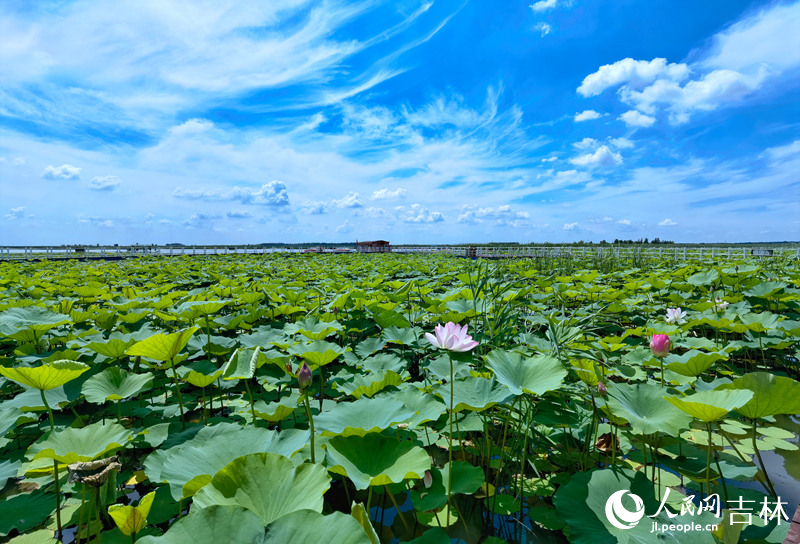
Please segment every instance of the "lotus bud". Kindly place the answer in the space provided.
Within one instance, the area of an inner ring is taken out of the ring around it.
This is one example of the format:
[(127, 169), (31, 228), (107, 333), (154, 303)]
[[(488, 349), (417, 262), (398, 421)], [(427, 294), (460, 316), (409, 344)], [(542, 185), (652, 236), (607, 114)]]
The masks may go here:
[(599, 382), (597, 388), (599, 395), (604, 396), (608, 395), (607, 394), (607, 389), (603, 382)]
[(433, 482), (432, 473), (428, 470), (426, 470), (423, 477), (423, 483), (426, 489), (427, 489), (431, 487)]
[(650, 344), (650, 348), (654, 356), (663, 358), (669, 355), (671, 345), (670, 340), (668, 335), (664, 334), (655, 334), (652, 338)]
[(312, 372), (305, 361), (298, 372), (298, 383), (301, 390), (306, 390), (312, 381)]

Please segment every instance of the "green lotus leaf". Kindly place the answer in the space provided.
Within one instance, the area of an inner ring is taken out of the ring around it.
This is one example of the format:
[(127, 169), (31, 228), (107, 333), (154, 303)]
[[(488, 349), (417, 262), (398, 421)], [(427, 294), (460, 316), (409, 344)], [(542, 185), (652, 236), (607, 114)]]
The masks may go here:
[[(493, 379), (475, 378), (470, 377), (463, 380), (456, 380), (453, 384), (453, 411), (458, 412), (464, 410), (483, 411), (497, 404), (501, 404), (510, 400), (513, 395), (507, 386), (497, 382)], [(444, 384), (435, 388), (435, 392), (442, 397), (446, 405), (450, 407), (450, 384)]]
[(74, 361), (63, 360), (44, 364), (36, 367), (18, 367), (12, 368), (0, 367), (0, 374), (22, 385), (42, 391), (57, 388), (76, 378), (91, 368), (86, 364)]
[(47, 331), (70, 321), (70, 316), (64, 314), (52, 312), (44, 308), (36, 306), (10, 308), (0, 313), (0, 334), (8, 336), (13, 335), (21, 340), (30, 342), (34, 341)]
[(376, 305), (373, 310), (373, 318), (376, 324), (382, 329), (386, 329), (390, 327), (406, 328), (411, 326), (407, 319), (397, 312), (389, 309), (385, 309), (381, 308)]
[(657, 432), (665, 433), (671, 436), (678, 436), (682, 430), (689, 428), (693, 417), (674, 406), (664, 398), (664, 390), (657, 385), (649, 384), (638, 384), (634, 385), (609, 383), (607, 403), (611, 411), (615, 416), (623, 418), (629, 422), (634, 433), (639, 434), (651, 434)]
[(753, 398), (743, 406), (735, 410), (747, 418), (754, 419), (780, 414), (800, 414), (800, 382), (787, 377), (778, 376), (765, 372), (755, 372), (746, 374), (736, 379), (732, 383), (720, 385), (717, 389), (734, 389), (749, 390), (753, 392)]
[(360, 525), (368, 537), (371, 544), (380, 544), (380, 539), (370, 519), (369, 513), (367, 511), (365, 506), (361, 503), (357, 503), (354, 501), (351, 506), (351, 515)]
[(362, 398), (353, 402), (336, 404), (330, 411), (324, 412), (315, 417), (315, 426), (326, 436), (342, 435), (343, 436), (358, 435), (362, 436), (368, 433), (380, 431), (398, 423), (404, 422), (413, 415), (414, 411), (406, 407), (402, 402), (388, 398), (383, 397), (371, 399)]
[[(440, 527), (434, 527), (429, 529), (421, 536), (409, 542), (408, 544), (450, 544), (451, 540), (446, 531)], [(493, 537), (488, 537), (490, 538), (483, 541), (486, 544), (496, 544), (490, 540)]]
[[(669, 517), (665, 509), (652, 519), (659, 507), (654, 486), (642, 473), (625, 470), (599, 470), (578, 473), (572, 476), (566, 485), (560, 487), (554, 497), (554, 505), (559, 516), (569, 527), (570, 542), (574, 544), (591, 544), (604, 543), (651, 544), (655, 542), (679, 542), (683, 544), (712, 544), (716, 542), (709, 531), (694, 531), (678, 532), (677, 530), (651, 533), (653, 523), (675, 525), (694, 523), (703, 524), (716, 524), (718, 520), (711, 512), (703, 512), (701, 516), (688, 514)], [(637, 495), (644, 509), (643, 516), (632, 528), (618, 528), (609, 521), (606, 512), (612, 494), (627, 491), (620, 498), (622, 508), (631, 513), (636, 512), (634, 500), (629, 494)]]
[(213, 436), (207, 431), (201, 430), (194, 438), (163, 452), (163, 463), (158, 474), (148, 468), (147, 475), (156, 481), (169, 481), (170, 491), (175, 500), (192, 496), (201, 488), (211, 481), (212, 477), (234, 459), (246, 454), (268, 452), (290, 457), (308, 442), (309, 432), (305, 430), (288, 429), (281, 432), (260, 428), (237, 428)]
[(174, 308), (174, 313), (188, 319), (196, 319), (202, 316), (210, 316), (215, 314), (230, 303), (227, 301), (189, 301), (181, 304)]
[(419, 336), (416, 328), (410, 327), (401, 327), (392, 326), (383, 328), (382, 337), (387, 343), (390, 343), (409, 346), (417, 342)]
[(371, 486), (377, 486), (400, 482), (407, 479), (420, 479), (431, 466), (430, 458), (425, 450), (408, 441), (398, 442), (375, 432), (364, 436), (336, 436), (327, 443), (326, 455), (328, 470), (348, 477), (354, 484), (357, 489), (366, 489)]
[(91, 342), (85, 347), (100, 354), (113, 359), (120, 359), (126, 355), (126, 350), (137, 342), (133, 339), (124, 340), (120, 338), (112, 338), (104, 342)]
[(40, 492), (35, 492), (28, 494), (22, 494), (3, 499), (0, 511), (0, 537), (5, 537), (14, 529), (23, 532), (44, 522), (55, 509), (55, 504), (51, 495)]
[(102, 404), (108, 400), (120, 400), (136, 395), (145, 388), (152, 384), (153, 378), (151, 373), (132, 374), (117, 367), (111, 367), (87, 379), (82, 386), (82, 392), (88, 402)]
[(236, 458), (215, 474), (210, 483), (201, 489), (194, 497), (192, 511), (215, 505), (228, 505), (241, 506), (257, 514), (265, 525), (269, 524), (285, 515), (298, 510), (311, 510), (321, 513), (323, 505), (323, 495), (330, 487), (330, 480), (325, 468), (320, 465), (304, 463), (295, 467), (291, 460), (281, 455), (270, 453), (255, 453)]
[(390, 370), (398, 374), (407, 367), (407, 362), (395, 355), (390, 353), (380, 353), (373, 356), (368, 357), (361, 362), (361, 368), (371, 373), (375, 373), (383, 371)]
[(132, 356), (140, 356), (159, 361), (169, 361), (176, 357), (189, 341), (192, 335), (200, 328), (195, 326), (187, 329), (170, 334), (163, 334), (159, 333), (151, 336), (131, 346), (125, 353)]
[(260, 353), (260, 347), (251, 349), (247, 348), (240, 348), (235, 351), (229, 360), (223, 367), (223, 372), (222, 376), (224, 380), (233, 380), (248, 379), (252, 378), (255, 374)]
[(407, 383), (399, 392), (386, 393), (387, 397), (401, 402), (408, 408), (415, 412), (407, 421), (411, 429), (425, 422), (438, 420), (439, 417), (446, 412), (447, 408), (439, 397), (426, 393)]
[(27, 454), (31, 459), (48, 458), (53, 459), (63, 464), (67, 464), (90, 461), (101, 458), (125, 446), (131, 437), (131, 432), (116, 423), (102, 423), (98, 422), (82, 428), (68, 428), (47, 434), (44, 439), (36, 442), (29, 447)]
[(547, 391), (558, 389), (567, 373), (563, 366), (556, 358), (545, 355), (538, 355), (534, 357), (525, 357), (519, 353), (495, 349), (486, 358), (489, 366), (495, 374), (497, 381), (507, 386), (513, 395), (520, 395), (524, 392), (530, 394), (542, 396)]
[(771, 282), (762, 282), (750, 288), (743, 293), (746, 297), (766, 298), (771, 296), (786, 288), (787, 284), (783, 282), (773, 281)]
[(669, 355), (665, 361), (665, 368), (683, 376), (694, 377), (699, 376), (719, 360), (728, 360), (728, 355), (720, 352), (706, 353), (695, 350), (690, 350), (680, 356), (674, 355)]
[(319, 366), (323, 366), (328, 364), (344, 353), (346, 349), (336, 344), (320, 340), (316, 340), (309, 344), (298, 344), (290, 347), (288, 351), (292, 354), (299, 356), (313, 365)]
[(337, 382), (335, 388), (356, 398), (359, 398), (363, 396), (372, 397), (386, 387), (399, 385), (403, 380), (400, 375), (390, 370), (376, 373), (362, 374), (357, 374), (350, 380), (346, 382)]
[(140, 499), (138, 506), (124, 505), (111, 505), (108, 509), (108, 513), (115, 522), (117, 526), (124, 535), (129, 535), (138, 533), (145, 528), (147, 519), (155, 496), (155, 492), (151, 492)]
[(760, 333), (769, 331), (777, 328), (779, 316), (770, 312), (765, 311), (758, 313), (753, 312), (738, 316), (740, 317), (738, 318), (746, 325), (749, 330)]
[(0, 462), (0, 489), (1, 491), (9, 479), (16, 478), (18, 473), (18, 470), (21, 465), (21, 461), (14, 461), (8, 460)]
[(177, 520), (163, 536), (146, 536), (136, 540), (140, 544), (218, 544), (222, 542), (227, 542), (241, 544), (264, 544), (264, 525), (261, 519), (255, 514), (241, 507), (224, 505), (225, 506), (212, 506), (199, 510), (193, 509), (190, 514)]
[(299, 333), (311, 340), (323, 340), (328, 336), (344, 328), (342, 324), (337, 321), (327, 322), (320, 322), (317, 318), (311, 317), (305, 320), (287, 324), (283, 328), (284, 334), (291, 335)]
[(264, 544), (313, 543), (323, 541), (338, 544), (371, 544), (370, 539), (364, 529), (354, 517), (338, 512), (334, 512), (324, 516), (320, 513), (308, 510), (298, 510), (282, 517), (268, 526)]
[(355, 349), (355, 353), (360, 357), (367, 357), (374, 353), (383, 349), (385, 345), (385, 341), (381, 338), (377, 337), (369, 337), (360, 342)]
[(223, 369), (217, 368), (214, 364), (207, 360), (196, 361), (186, 365), (182, 365), (177, 372), (180, 377), (192, 385), (199, 388), (207, 387), (223, 375)]
[(600, 382), (601, 378), (601, 369), (595, 361), (588, 359), (573, 359), (571, 361), (572, 369), (576, 374), (580, 380), (591, 388), (596, 388)]
[(281, 398), (278, 402), (273, 402), (268, 404), (260, 400), (255, 402), (254, 409), (256, 416), (267, 421), (274, 422), (281, 421), (291, 415), (298, 406), (300, 398), (300, 394), (294, 389), (289, 396)]
[(675, 406), (699, 420), (708, 423), (719, 420), (729, 412), (747, 403), (753, 396), (753, 392), (743, 389), (738, 390), (722, 390), (704, 391), (682, 398), (666, 396), (666, 400)]
[(688, 277), (686, 281), (690, 284), (696, 286), (706, 285), (710, 285), (716, 281), (719, 277), (719, 272), (715, 269), (711, 269), (711, 270), (694, 274), (692, 276)]
[[(476, 492), (484, 482), (484, 473), (482, 469), (466, 462), (458, 461), (453, 461), (452, 468), (452, 482), (450, 491), (451, 495), (460, 494), (471, 494)], [(442, 484), (446, 491), (448, 483), (448, 470), (449, 462), (440, 470), (442, 477)]]

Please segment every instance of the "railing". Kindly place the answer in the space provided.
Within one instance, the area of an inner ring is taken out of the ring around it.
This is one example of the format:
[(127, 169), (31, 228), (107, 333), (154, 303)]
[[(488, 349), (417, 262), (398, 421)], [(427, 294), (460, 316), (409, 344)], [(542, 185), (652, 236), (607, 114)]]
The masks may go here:
[[(800, 258), (800, 249), (793, 247), (775, 247), (767, 248), (756, 246), (728, 247), (699, 247), (677, 246), (643, 247), (609, 246), (428, 246), (400, 245), (391, 247), (391, 253), (412, 254), (441, 254), (471, 258), (503, 259), (508, 258), (566, 257), (571, 258), (655, 258), (681, 260), (722, 260), (779, 257)], [(185, 246), (134, 246), (0, 246), (0, 260), (16, 260), (107, 259), (118, 259), (148, 256), (179, 256), (186, 255), (197, 256), (242, 254), (257, 255), (276, 253), (338, 253), (356, 251), (351, 248), (290, 248), (286, 247), (197, 245)]]

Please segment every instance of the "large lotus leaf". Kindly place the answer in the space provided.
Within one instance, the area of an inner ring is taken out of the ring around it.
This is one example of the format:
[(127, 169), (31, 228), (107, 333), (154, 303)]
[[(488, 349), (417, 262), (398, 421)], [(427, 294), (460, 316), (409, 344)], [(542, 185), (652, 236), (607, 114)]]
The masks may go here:
[(299, 333), (311, 340), (322, 340), (335, 332), (343, 329), (343, 325), (337, 321), (327, 322), (320, 322), (317, 318), (311, 317), (305, 320), (287, 324), (283, 328), (284, 334), (291, 335)]
[[(36, 306), (10, 308), (0, 313), (0, 334), (8, 336), (20, 332), (30, 331), (37, 337), (48, 330), (55, 327), (68, 322), (70, 318), (68, 315), (52, 312), (44, 308)], [(29, 337), (27, 334), (23, 340), (30, 341), (35, 340), (32, 333)]]
[(264, 544), (308, 543), (325, 542), (340, 544), (370, 544), (370, 540), (366, 533), (356, 519), (340, 512), (334, 512), (324, 516), (320, 513), (308, 510), (300, 510), (287, 515), (281, 518), (268, 526)]
[[(194, 495), (197, 491), (212, 480), (213, 475), (223, 468), (234, 459), (243, 455), (267, 452), (290, 457), (307, 443), (310, 435), (307, 430), (288, 429), (281, 432), (259, 428), (239, 428), (233, 435), (227, 432), (212, 436), (207, 433), (200, 433), (192, 439), (175, 448), (166, 451), (160, 473), (157, 481), (168, 481), (172, 496), (177, 500)], [(155, 478), (155, 474), (148, 472), (148, 476)]]
[(800, 382), (787, 377), (776, 376), (766, 372), (747, 373), (729, 384), (722, 385), (717, 389), (736, 389), (749, 390), (754, 393), (753, 398), (745, 405), (737, 408), (737, 412), (748, 418), (755, 419), (780, 414), (800, 414)]
[[(469, 377), (463, 380), (456, 380), (453, 384), (453, 411), (458, 412), (464, 410), (483, 411), (497, 404), (505, 403), (513, 396), (508, 387), (491, 379)], [(436, 387), (435, 392), (442, 397), (446, 405), (450, 407), (450, 384), (444, 384)]]
[(405, 388), (398, 392), (386, 393), (392, 399), (401, 401), (407, 407), (415, 412), (408, 421), (409, 427), (413, 428), (425, 422), (437, 420), (442, 414), (446, 412), (446, 407), (439, 397), (432, 395), (426, 393), (409, 384), (405, 384)]
[(749, 297), (766, 298), (777, 293), (788, 286), (785, 282), (772, 281), (770, 282), (762, 282), (747, 290), (743, 294)]
[(629, 422), (634, 434), (651, 434), (657, 432), (665, 433), (671, 436), (678, 436), (682, 430), (689, 428), (692, 420), (691, 416), (671, 404), (664, 399), (664, 390), (657, 385), (649, 384), (637, 384), (636, 385), (609, 383), (607, 402), (613, 415), (623, 418)]
[(194, 319), (203, 316), (210, 316), (218, 312), (230, 302), (226, 301), (191, 301), (189, 302), (185, 302), (174, 308), (174, 313), (185, 318)]
[(290, 416), (298, 406), (300, 398), (299, 393), (294, 389), (288, 397), (281, 398), (279, 401), (268, 404), (261, 400), (255, 402), (253, 407), (257, 417), (272, 422), (278, 422)]
[[(20, 419), (24, 414), (18, 407), (9, 407), (0, 409), (0, 439), (9, 431), (16, 427)], [(40, 398), (41, 403), (41, 395)]]
[(328, 442), (326, 455), (328, 470), (347, 476), (354, 484), (357, 489), (366, 489), (371, 486), (386, 485), (413, 478), (420, 479), (431, 466), (430, 458), (425, 450), (409, 441), (400, 442), (375, 433), (364, 436), (337, 436)]
[[(694, 523), (705, 525), (718, 523), (718, 519), (709, 512), (704, 512), (700, 515), (679, 515), (673, 518), (668, 516), (667, 511), (663, 509), (656, 517), (650, 517), (658, 510), (660, 501), (655, 499), (655, 490), (653, 485), (642, 473), (625, 470), (599, 470), (574, 474), (565, 485), (559, 488), (554, 497), (554, 505), (559, 516), (569, 527), (569, 539), (574, 544), (618, 543), (623, 544), (651, 544), (655, 542), (671, 542), (685, 544), (713, 544), (715, 540), (709, 531), (665, 531), (651, 532), (654, 522), (673, 526)], [(632, 495), (636, 495), (641, 502), (641, 517), (632, 528), (622, 529), (614, 526), (608, 519), (607, 510), (616, 511), (606, 506), (615, 502), (609, 502), (613, 494), (626, 491), (618, 503), (620, 510), (627, 510), (630, 515), (638, 511)]]
[(25, 386), (40, 390), (49, 390), (59, 387), (76, 378), (88, 370), (89, 366), (80, 362), (65, 360), (42, 364), (36, 367), (18, 367), (12, 368), (0, 367), (0, 374), (12, 380)]
[(229, 360), (224, 366), (222, 375), (224, 380), (231, 380), (248, 379), (252, 378), (255, 374), (260, 353), (260, 346), (253, 349), (245, 348), (240, 348), (235, 351)]
[(383, 328), (382, 337), (387, 343), (390, 343), (409, 346), (417, 342), (419, 336), (418, 329), (414, 327), (404, 327), (402, 328), (394, 326)]
[(125, 446), (129, 440), (131, 435), (130, 431), (116, 423), (102, 423), (98, 422), (82, 428), (68, 428), (58, 431), (48, 433), (44, 439), (36, 442), (29, 447), (27, 454), (31, 459), (48, 458), (56, 460), (63, 464), (67, 464), (90, 461), (104, 457), (112, 452)]
[(346, 349), (336, 344), (320, 340), (316, 340), (309, 344), (298, 344), (290, 347), (288, 352), (302, 358), (312, 365), (323, 366), (328, 364), (344, 353)]
[(371, 399), (363, 398), (347, 403), (343, 402), (335, 405), (332, 410), (319, 414), (314, 420), (316, 428), (322, 431), (323, 435), (329, 436), (340, 435), (344, 436), (357, 435), (363, 436), (367, 433), (381, 431), (395, 424), (404, 422), (413, 415), (414, 411), (406, 407), (402, 402), (384, 397)]
[(695, 377), (699, 376), (714, 364), (716, 361), (728, 359), (728, 355), (720, 352), (706, 353), (695, 350), (690, 350), (680, 356), (674, 355), (667, 356), (665, 368), (684, 376)]
[(130, 339), (114, 338), (113, 337), (104, 342), (90, 342), (86, 347), (100, 354), (113, 359), (120, 359), (126, 355), (126, 350), (134, 344), (136, 343), (135, 339), (129, 338)]
[(22, 465), (21, 461), (15, 461), (8, 460), (0, 462), (0, 489), (1, 491), (9, 479), (17, 477), (19, 467)]
[(380, 353), (364, 359), (361, 363), (361, 368), (371, 373), (375, 373), (383, 371), (390, 370), (398, 374), (407, 367), (407, 362), (398, 356), (391, 353)]
[(777, 327), (779, 316), (770, 312), (765, 311), (758, 313), (750, 313), (739, 316), (740, 320), (746, 325), (749, 330), (761, 333), (773, 330)]
[(312, 510), (321, 513), (323, 505), (323, 495), (330, 487), (330, 479), (325, 468), (321, 465), (305, 463), (295, 467), (291, 460), (281, 455), (269, 453), (255, 453), (236, 458), (214, 475), (210, 483), (199, 491), (194, 497), (192, 510), (201, 509), (217, 504), (241, 506), (257, 514), (265, 525), (269, 524), (285, 515), (298, 510)]
[(241, 544), (264, 544), (264, 524), (257, 515), (243, 508), (236, 506), (212, 506), (199, 510), (195, 509), (187, 516), (177, 520), (163, 536), (146, 536), (136, 540), (141, 544), (215, 544), (226, 542)]
[(383, 349), (385, 345), (385, 341), (378, 337), (369, 337), (360, 342), (354, 350), (358, 356), (364, 358), (369, 356), (374, 353)]
[[(452, 481), (450, 491), (451, 495), (463, 493), (464, 494), (471, 494), (476, 492), (484, 482), (484, 473), (482, 469), (467, 462), (459, 461), (454, 461), (450, 471), (452, 474)], [(449, 471), (449, 462), (440, 470), (442, 478), (442, 485), (446, 491), (449, 479), (448, 473)]]
[(711, 269), (711, 270), (694, 274), (688, 278), (687, 277), (687, 282), (695, 286), (710, 285), (719, 278), (719, 272), (715, 269)]
[(108, 400), (119, 400), (136, 395), (142, 390), (152, 384), (153, 377), (151, 373), (131, 374), (117, 367), (111, 367), (89, 378), (82, 386), (82, 391), (87, 401), (97, 404), (101, 404)]
[(729, 412), (747, 403), (753, 396), (752, 391), (741, 389), (737, 390), (723, 390), (703, 391), (683, 398), (673, 397), (665, 397), (668, 402), (701, 421), (708, 423), (719, 420)]
[(385, 388), (391, 386), (395, 386), (403, 382), (403, 378), (393, 371), (389, 370), (375, 373), (361, 374), (356, 374), (350, 381), (337, 383), (336, 388), (358, 399), (363, 396), (372, 397)]
[(538, 355), (534, 357), (524, 357), (519, 353), (496, 349), (487, 356), (487, 362), (490, 368), (494, 371), (497, 381), (507, 386), (513, 395), (520, 395), (524, 392), (529, 394), (542, 395), (548, 391), (558, 389), (567, 373), (563, 366), (556, 358), (545, 355)]
[(146, 357), (158, 361), (169, 361), (176, 357), (186, 345), (191, 337), (200, 328), (195, 326), (172, 334), (163, 334), (159, 333), (151, 336), (131, 346), (126, 352), (129, 355)]
[(211, 362), (207, 360), (200, 360), (180, 367), (177, 372), (181, 378), (196, 387), (204, 388), (212, 383), (223, 374), (223, 369), (217, 367)]
[(28, 494), (22, 494), (3, 499), (0, 509), (0, 537), (6, 536), (14, 529), (23, 532), (42, 523), (55, 510), (55, 503), (52, 496), (44, 493), (35, 492)]

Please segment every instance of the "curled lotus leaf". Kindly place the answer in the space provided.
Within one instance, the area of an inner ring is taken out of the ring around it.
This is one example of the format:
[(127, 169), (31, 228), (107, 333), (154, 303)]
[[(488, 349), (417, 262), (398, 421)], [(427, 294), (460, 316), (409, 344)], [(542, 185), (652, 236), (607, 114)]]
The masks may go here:
[(92, 461), (124, 447), (129, 440), (132, 433), (117, 423), (102, 423), (98, 422), (82, 428), (68, 428), (46, 434), (44, 439), (36, 442), (29, 447), (27, 455), (33, 459), (50, 458), (64, 464)]
[(0, 374), (22, 385), (43, 391), (53, 389), (61, 386), (78, 377), (89, 369), (88, 365), (79, 362), (67, 360), (61, 360), (34, 367), (0, 367)]

